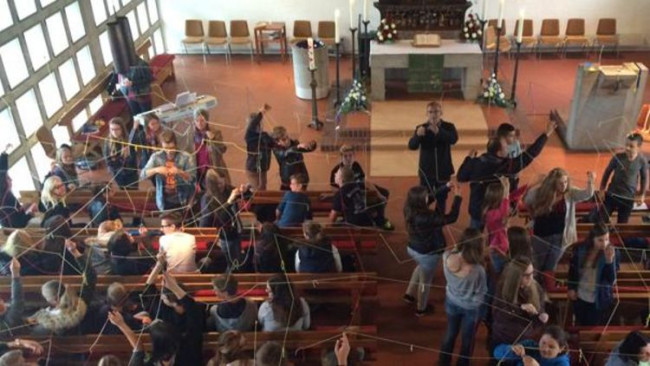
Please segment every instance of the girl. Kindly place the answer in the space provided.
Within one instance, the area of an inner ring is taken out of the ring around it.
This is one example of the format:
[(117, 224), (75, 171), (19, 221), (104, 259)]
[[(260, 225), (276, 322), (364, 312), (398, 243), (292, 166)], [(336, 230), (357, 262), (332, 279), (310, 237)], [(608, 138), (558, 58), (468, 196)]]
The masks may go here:
[(451, 356), (458, 333), (461, 332), (462, 345), (457, 365), (469, 365), (473, 350), (474, 337), (479, 317), (479, 312), (487, 290), (487, 281), (485, 269), (482, 265), (483, 255), (483, 240), (480, 230), (468, 228), (464, 231), (460, 241), (453, 250), (446, 251), (443, 255), (443, 267), (447, 285), (446, 285), (445, 308), (447, 316), (447, 330), (441, 348), (439, 364), (445, 366), (451, 364)]
[(296, 272), (311, 273), (342, 272), (341, 258), (338, 250), (323, 233), (323, 229), (321, 225), (314, 221), (306, 221), (303, 225), (303, 230), (304, 236), (307, 242), (300, 245), (295, 257), (295, 266)]
[(549, 326), (544, 331), (538, 343), (529, 339), (514, 345), (506, 344), (501, 344), (496, 347), (493, 353), (496, 360), (500, 361), (515, 361), (517, 366), (530, 366), (534, 365), (543, 366), (570, 366), (570, 359), (568, 353), (567, 335), (559, 326)]
[(644, 334), (638, 331), (631, 331), (625, 338), (611, 353), (609, 358), (605, 366), (633, 366), (650, 362), (650, 338)]
[(532, 247), (530, 235), (529, 231), (526, 228), (519, 226), (508, 227), (507, 234), (507, 238), (509, 246), (509, 253), (508, 260), (520, 257), (526, 257), (532, 260)]
[(131, 189), (137, 189), (138, 175), (136, 154), (133, 146), (128, 143), (126, 131), (123, 120), (119, 117), (114, 117), (109, 122), (109, 138), (105, 140), (103, 148), (103, 155), (109, 170), (115, 181), (120, 188)]
[(207, 366), (243, 366), (252, 365), (253, 362), (244, 355), (244, 348), (246, 344), (246, 340), (243, 334), (238, 331), (230, 330), (220, 334), (217, 343), (217, 348), (214, 357), (208, 361)]
[(592, 197), (595, 185), (595, 176), (593, 172), (587, 172), (587, 187), (584, 191), (571, 186), (568, 174), (563, 168), (553, 168), (537, 187), (531, 189), (526, 195), (524, 200), (529, 209), (533, 222), (533, 248), (535, 267), (540, 274), (544, 274), (544, 284), (547, 289), (553, 288), (554, 284), (552, 273), (555, 269), (562, 253), (567, 246), (575, 242), (577, 237), (575, 211), (577, 202), (584, 201)]
[(303, 174), (305, 178), (305, 190), (309, 182), (309, 175), (304, 160), (303, 153), (313, 152), (317, 147), (317, 143), (313, 140), (306, 144), (302, 144), (297, 140), (293, 140), (289, 138), (286, 128), (282, 126), (274, 127), (272, 136), (275, 140), (276, 146), (273, 150), (274, 154), (279, 166), (281, 182), (280, 190), (290, 190), (290, 179), (293, 174)]
[(194, 135), (194, 150), (196, 155), (197, 169), (197, 180), (203, 188), (205, 176), (209, 168), (218, 169), (228, 184), (231, 182), (230, 178), (223, 155), (227, 151), (227, 146), (223, 143), (223, 139), (221, 131), (217, 129), (211, 129), (209, 125), (209, 113), (204, 109), (199, 109), (194, 112), (194, 122), (195, 126)]
[(67, 192), (79, 187), (79, 182), (74, 159), (72, 153), (72, 148), (68, 145), (64, 144), (56, 151), (55, 163), (49, 176), (57, 176), (65, 185)]
[(266, 190), (267, 182), (267, 173), (270, 167), (270, 159), (271, 149), (276, 145), (273, 139), (268, 133), (263, 131), (262, 126), (262, 120), (265, 114), (270, 110), (270, 106), (265, 104), (260, 108), (258, 112), (250, 115), (247, 122), (245, 137), (247, 148), (246, 173), (249, 182), (254, 190)]
[(44, 213), (41, 223), (42, 227), (48, 219), (55, 216), (62, 216), (66, 219), (70, 219), (70, 210), (65, 203), (66, 188), (61, 179), (57, 176), (51, 176), (45, 180), (41, 193), (41, 203), (39, 207), (40, 211)]
[(492, 309), (493, 322), (492, 327), (492, 347), (502, 343), (513, 344), (519, 339), (530, 339), (548, 321), (549, 316), (544, 310), (545, 294), (542, 288), (533, 278), (534, 268), (529, 257), (519, 257), (514, 259), (506, 265), (500, 279)]
[(609, 231), (603, 224), (596, 224), (591, 230), (585, 243), (575, 246), (569, 269), (568, 282), (568, 297), (573, 303), (576, 325), (605, 325), (610, 315), (609, 309), (614, 299), (613, 288), (619, 263), (616, 259), (616, 250), (609, 242)]
[(271, 278), (267, 283), (266, 290), (268, 294), (268, 298), (260, 307), (258, 313), (258, 320), (262, 327), (262, 331), (307, 330), (310, 328), (310, 310), (308, 305), (304, 298), (294, 296), (295, 292), (290, 282), (285, 276), (278, 275)]
[(509, 210), (511, 202), (517, 202), (527, 187), (523, 187), (509, 194), (510, 190), (510, 181), (508, 177), (501, 176), (498, 183), (492, 183), (487, 187), (483, 203), (483, 220), (488, 233), (489, 253), (494, 273), (497, 275), (501, 273), (508, 258), (508, 239), (506, 234), (506, 230), (508, 222)]
[(134, 126), (129, 138), (135, 146), (139, 146), (140, 151), (139, 162), (138, 166), (141, 170), (145, 166), (151, 156), (157, 148), (162, 148), (161, 144), (160, 135), (163, 131), (161, 123), (157, 115), (152, 113), (145, 116), (145, 127), (141, 126), (139, 118), (134, 119)]
[(416, 316), (422, 316), (433, 311), (432, 306), (427, 304), (430, 286), (441, 255), (445, 247), (445, 242), (441, 227), (456, 222), (462, 199), (459, 186), (454, 186), (455, 198), (450, 213), (446, 215), (441, 214), (429, 208), (432, 202), (427, 187), (417, 186), (409, 190), (404, 206), (404, 214), (406, 226), (409, 237), (407, 252), (415, 261), (417, 265), (412, 274), (409, 284), (403, 297), (404, 301), (408, 303), (415, 303), (417, 296), (417, 303)]

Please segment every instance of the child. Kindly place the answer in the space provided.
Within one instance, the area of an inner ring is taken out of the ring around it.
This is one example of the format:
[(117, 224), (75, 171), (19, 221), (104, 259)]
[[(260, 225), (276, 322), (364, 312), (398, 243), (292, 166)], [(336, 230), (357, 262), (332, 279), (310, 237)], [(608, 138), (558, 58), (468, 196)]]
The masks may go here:
[(313, 140), (306, 144), (302, 144), (295, 140), (289, 138), (286, 128), (282, 126), (277, 126), (273, 128), (272, 136), (276, 143), (273, 152), (278, 163), (280, 173), (281, 183), (280, 190), (286, 191), (290, 189), (290, 179), (292, 175), (301, 174), (305, 176), (305, 189), (309, 181), (309, 176), (306, 166), (304, 162), (303, 153), (312, 152), (317, 148), (317, 143)]
[(133, 146), (128, 144), (126, 129), (123, 120), (119, 117), (115, 117), (110, 120), (109, 125), (109, 138), (105, 140), (103, 148), (103, 155), (107, 166), (116, 183), (120, 188), (133, 189), (138, 189), (138, 183), (137, 157)]
[(306, 186), (306, 177), (301, 174), (293, 174), (290, 179), (290, 191), (286, 192), (276, 210), (277, 223), (278, 227), (286, 227), (299, 226), (306, 220), (312, 219), (312, 215), (309, 197), (304, 193)]
[(509, 256), (508, 260), (520, 257), (524, 257), (528, 258), (532, 260), (532, 246), (530, 234), (528, 230), (524, 227), (518, 226), (514, 226), (507, 229), (507, 237), (509, 249)]
[(567, 335), (559, 326), (549, 326), (544, 331), (538, 343), (529, 339), (514, 345), (505, 344), (501, 344), (496, 347), (493, 353), (494, 357), (499, 361), (517, 361), (516, 366), (532, 365), (537, 364), (540, 366), (569, 366), (570, 362), (567, 343)]
[(506, 177), (501, 175), (499, 183), (492, 183), (487, 187), (483, 203), (484, 221), (488, 234), (489, 252), (494, 271), (498, 274), (500, 274), (507, 260), (508, 242), (506, 231), (509, 213), (510, 202), (519, 200), (524, 190), (519, 189), (507, 195), (510, 190), (510, 180)]
[(508, 123), (503, 123), (498, 126), (497, 131), (497, 137), (504, 140), (507, 146), (507, 155), (512, 158), (516, 157), (521, 155), (522, 151), (521, 145), (518, 139), (516, 128), (512, 124)]
[(296, 272), (307, 273), (315, 273), (342, 272), (342, 267), (341, 258), (338, 250), (323, 233), (323, 228), (319, 223), (312, 221), (308, 221), (303, 224), (303, 231), (306, 242), (302, 246), (300, 244), (295, 256), (295, 266)]
[(617, 223), (627, 223), (635, 202), (635, 198), (638, 197), (637, 202), (641, 203), (645, 201), (645, 192), (648, 188), (648, 166), (646, 160), (640, 152), (643, 139), (641, 135), (637, 133), (633, 133), (627, 136), (625, 146), (625, 152), (614, 155), (606, 168), (601, 181), (600, 190), (604, 192), (610, 177), (613, 172), (613, 176), (605, 193), (604, 201), (599, 214), (601, 220), (605, 222), (609, 222), (609, 217), (613, 211), (618, 211)]

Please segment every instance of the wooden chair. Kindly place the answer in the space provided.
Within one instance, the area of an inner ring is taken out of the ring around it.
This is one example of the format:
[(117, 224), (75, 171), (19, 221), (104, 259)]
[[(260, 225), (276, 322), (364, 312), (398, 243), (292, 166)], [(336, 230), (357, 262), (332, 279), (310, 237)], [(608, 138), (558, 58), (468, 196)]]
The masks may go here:
[(230, 38), (228, 46), (230, 54), (232, 54), (232, 45), (239, 45), (237, 46), (247, 45), (249, 46), (250, 52), (251, 61), (255, 60), (254, 59), (254, 55), (253, 42), (250, 35), (248, 24), (246, 20), (231, 20), (230, 23)]
[(596, 35), (593, 43), (594, 47), (598, 47), (613, 46), (618, 58), (619, 51), (618, 48), (619, 42), (619, 38), (617, 32), (617, 22), (615, 18), (601, 18), (599, 20)]
[(542, 26), (538, 41), (537, 47), (537, 51), (538, 57), (540, 52), (540, 47), (545, 46), (555, 47), (557, 52), (558, 51), (562, 50), (564, 38), (560, 36), (559, 19), (544, 19), (542, 22)]
[(57, 145), (54, 137), (51, 130), (44, 126), (42, 126), (37, 130), (36, 135), (37, 139), (41, 145), (47, 157), (54, 160), (56, 155)]
[[(497, 41), (497, 37), (495, 28), (493, 26), (489, 25), (486, 30), (485, 50), (490, 51), (496, 51)], [(508, 52), (508, 55), (510, 55), (510, 51), (512, 47), (511, 43), (505, 35), (500, 38), (499, 47), (499, 52)]]
[[(537, 38), (533, 34), (533, 19), (524, 19), (524, 25), (522, 37), (522, 47), (528, 48), (532, 50), (534, 49), (537, 43)], [(514, 33), (515, 40), (518, 33), (519, 27), (519, 20), (517, 20)]]
[[(488, 27), (491, 26), (494, 28), (496, 35), (497, 24), (498, 20), (496, 19), (490, 19), (487, 24)], [(507, 34), (506, 29), (506, 24), (505, 19), (502, 19), (501, 26), (501, 35), (504, 36)]]
[(319, 39), (329, 46), (335, 46), (335, 23), (332, 21), (318, 21), (318, 31), (317, 35)]
[(202, 49), (202, 53), (204, 53), (204, 37), (205, 35), (203, 27), (203, 21), (195, 19), (190, 19), (185, 21), (185, 38), (181, 42), (183, 45), (185, 53), (187, 54), (187, 44), (200, 44)]
[(293, 37), (291, 41), (292, 44), (312, 37), (311, 21), (305, 20), (295, 20), (293, 27)]
[(208, 34), (205, 40), (206, 48), (208, 53), (210, 53), (210, 46), (220, 46), (224, 47), (227, 64), (230, 60), (230, 50), (228, 46), (228, 34), (226, 28), (225, 22), (223, 21), (213, 20), (215, 21), (209, 21), (208, 26)]
[(565, 36), (563, 48), (563, 54), (565, 55), (568, 47), (573, 45), (574, 46), (581, 47), (584, 52), (589, 44), (589, 39), (585, 35), (585, 20), (581, 18), (573, 18), (568, 20)]

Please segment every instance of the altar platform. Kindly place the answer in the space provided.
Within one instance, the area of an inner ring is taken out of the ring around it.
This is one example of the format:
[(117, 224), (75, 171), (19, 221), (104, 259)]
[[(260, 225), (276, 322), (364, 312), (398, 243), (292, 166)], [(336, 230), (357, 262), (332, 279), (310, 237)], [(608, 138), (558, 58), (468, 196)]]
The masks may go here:
[[(440, 47), (413, 47), (410, 40), (401, 40), (391, 43), (380, 44), (375, 41), (371, 41), (370, 54), (371, 80), (372, 89), (371, 96), (374, 101), (386, 100), (386, 87), (387, 71), (394, 69), (409, 69), (409, 63), (414, 61), (410, 55), (419, 55), (440, 56), (439, 60), (443, 69), (458, 69), (461, 83), (462, 93), (465, 100), (474, 100), (478, 97), (481, 87), (480, 82), (482, 75), (482, 53), (478, 44), (462, 42), (457, 40), (443, 39)], [(438, 83), (442, 80), (431, 80), (431, 83)]]

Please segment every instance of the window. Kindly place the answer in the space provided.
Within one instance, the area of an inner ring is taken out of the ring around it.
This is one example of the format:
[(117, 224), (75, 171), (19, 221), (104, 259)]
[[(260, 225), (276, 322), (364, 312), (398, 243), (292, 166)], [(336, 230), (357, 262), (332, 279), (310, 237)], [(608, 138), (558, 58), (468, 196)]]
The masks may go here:
[(101, 49), (104, 62), (104, 65), (107, 66), (113, 61), (111, 49), (107, 30), (105, 32), (100, 35), (99, 39), (100, 43), (100, 47)]
[(64, 91), (65, 96), (68, 101), (77, 94), (80, 90), (80, 88), (75, 68), (73, 59), (71, 58), (59, 67), (59, 71)]
[(29, 76), (28, 71), (23, 55), (22, 49), (17, 38), (16, 38), (0, 47), (0, 57), (4, 66), (10, 88), (14, 88)]
[(30, 58), (34, 71), (38, 70), (50, 60), (49, 54), (41, 24), (37, 24), (37, 25), (28, 30), (24, 34), (26, 43), (29, 53)]
[(45, 177), (51, 169), (51, 167), (49, 163), (51, 160), (46, 154), (41, 144), (37, 143), (31, 148), (31, 152), (32, 158), (36, 167), (39, 182), (43, 182)]
[(68, 130), (66, 126), (56, 125), (52, 128), (52, 133), (54, 138), (56, 142), (56, 146), (59, 146), (63, 144), (70, 144), (70, 136), (68, 132)]
[(52, 72), (47, 76), (39, 83), (39, 87), (46, 114), (48, 118), (49, 118), (61, 108), (63, 104), (56, 79), (55, 74)]
[(126, 15), (129, 21), (130, 28), (132, 36), (132, 39), (135, 41), (139, 36), (138, 25), (136, 20), (135, 11), (131, 11)]
[(131, 1), (129, 0), (122, 0), (122, 1), (123, 6), (127, 6), (125, 5), (127, 4)]
[(13, 23), (12, 17), (11, 14), (7, 0), (0, 0), (0, 30), (2, 30), (12, 25)]
[(99, 95), (89, 103), (90, 113), (92, 115), (94, 115), (103, 105), (103, 101), (101, 95)]
[(16, 100), (16, 104), (22, 125), (27, 138), (33, 134), (37, 129), (41, 127), (43, 123), (36, 97), (33, 89), (31, 89)]
[(53, 50), (54, 56), (59, 54), (66, 49), (69, 45), (61, 13), (59, 12), (46, 19), (46, 22), (48, 30), (50, 42)]
[(55, 2), (57, 0), (40, 0), (41, 7), (43, 7), (43, 8)]
[(85, 30), (82, 17), (79, 6), (80, 3), (76, 2), (71, 4), (65, 8), (66, 16), (71, 36), (72, 41), (75, 42), (80, 39), (85, 35)]
[(0, 97), (4, 95), (4, 90), (1, 82), (0, 84)]
[(0, 124), (3, 128), (3, 132), (0, 136), (0, 146), (3, 151), (7, 144), (12, 144), (13, 148), (8, 152), (10, 153), (16, 149), (21, 143), (19, 137), (14, 121), (9, 108), (0, 111)]
[(156, 53), (157, 54), (161, 54), (165, 52), (164, 47), (163, 39), (162, 37), (162, 33), (160, 29), (159, 29), (154, 32), (153, 36), (154, 40), (154, 45)]
[(95, 71), (93, 62), (89, 46), (86, 46), (77, 52), (77, 60), (81, 74), (82, 81), (84, 85), (88, 84), (95, 76)]
[[(15, 163), (9, 170), (9, 175), (12, 179), (12, 191), (18, 198), (21, 190), (35, 190), (36, 188), (25, 156)], [(49, 158), (46, 162), (42, 162), (43, 164), (47, 164), (49, 167), (50, 161)]]
[(93, 15), (95, 22), (96, 25), (99, 25), (104, 22), (107, 18), (106, 10), (104, 0), (91, 0), (91, 4)]
[(121, 6), (119, 0), (107, 0), (108, 10), (109, 8), (109, 14), (112, 15), (114, 14), (121, 9)]
[(149, 27), (149, 20), (148, 20), (146, 4), (144, 2), (137, 6), (138, 17), (140, 29), (144, 34)]
[(147, 3), (149, 11), (149, 17), (152, 25), (158, 21), (158, 11), (157, 7), (156, 0), (147, 0)]
[(21, 20), (36, 12), (37, 8), (34, 0), (21, 0), (19, 1), (13, 1), (19, 19)]
[(87, 110), (82, 110), (79, 114), (72, 119), (72, 127), (74, 132), (75, 132), (79, 131), (86, 122), (88, 119), (88, 115), (86, 111)]

